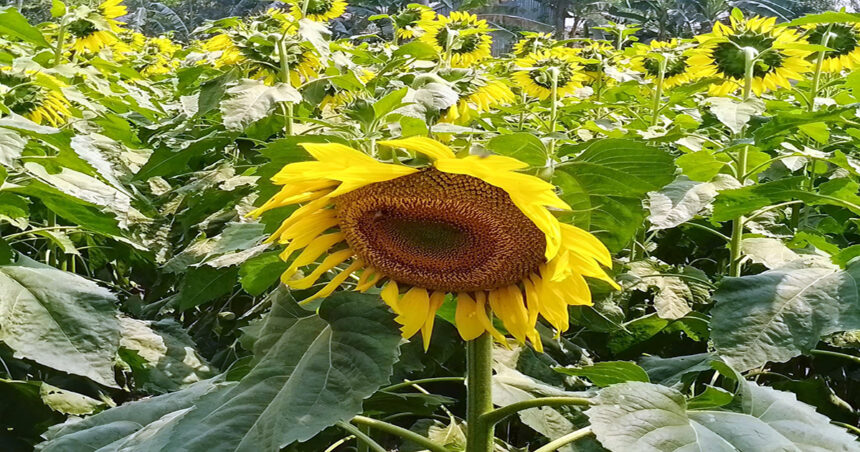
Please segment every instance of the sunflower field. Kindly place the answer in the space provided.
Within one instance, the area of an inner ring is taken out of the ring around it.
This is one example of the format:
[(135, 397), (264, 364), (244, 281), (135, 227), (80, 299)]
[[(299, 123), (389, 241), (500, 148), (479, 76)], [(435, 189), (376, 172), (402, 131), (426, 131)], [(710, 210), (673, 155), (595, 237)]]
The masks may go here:
[(53, 0), (48, 22), (32, 24), (13, 6), (0, 10), (0, 451), (490, 452), (495, 451), (860, 451), (860, 14), (830, 11), (785, 22), (735, 11), (709, 33), (687, 39), (639, 42), (636, 28), (613, 23), (601, 28), (613, 39), (555, 39), (550, 33), (524, 32), (508, 54), (492, 55), (492, 24), (467, 10), (442, 14), (416, 3), (394, 14), (372, 16), (384, 33), (333, 39), (330, 23), (348, 8), (344, 0), (294, 0), (251, 16), (208, 21), (186, 43), (170, 36), (144, 36), (126, 25), (129, 9), (119, 0), (75, 7)]

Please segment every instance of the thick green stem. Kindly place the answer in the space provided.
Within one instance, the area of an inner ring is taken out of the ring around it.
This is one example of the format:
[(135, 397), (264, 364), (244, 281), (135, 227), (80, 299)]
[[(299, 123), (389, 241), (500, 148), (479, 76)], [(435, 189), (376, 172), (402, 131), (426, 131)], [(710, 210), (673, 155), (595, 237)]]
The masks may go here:
[(654, 126), (658, 123), (660, 107), (667, 63), (668, 59), (664, 54), (660, 62), (658, 78), (656, 84), (652, 106), (652, 115), (651, 126)]
[[(283, 82), (289, 86), (292, 86), (291, 80), (291, 76), (287, 59), (287, 55), (285, 43), (284, 41), (286, 36), (283, 36), (277, 43), (281, 69), (281, 75)], [(293, 135), (293, 104), (290, 102), (285, 102), (284, 105), (285, 113), (285, 134), (288, 136)]]
[[(826, 54), (826, 50), (820, 50), (817, 56), (816, 65), (810, 94), (808, 104), (808, 111), (814, 111), (815, 103), (815, 99), (818, 94), (823, 64)], [(825, 47), (828, 45), (831, 35), (830, 31), (832, 26), (832, 23), (823, 35), (820, 45)]]
[(428, 383), (443, 382), (462, 381), (465, 379), (462, 377), (432, 377), (434, 378), (429, 378), (414, 380), (408, 380), (385, 387), (380, 389), (380, 391), (393, 391), (399, 389), (416, 385), (420, 385)]
[(66, 26), (65, 19), (60, 26), (58, 33), (56, 47), (55, 46), (54, 64), (55, 66), (60, 64), (62, 58), (66, 35)]
[(592, 432), (591, 427), (588, 426), (558, 438), (535, 450), (535, 452), (550, 452), (555, 451), (566, 445), (574, 442), (591, 434)]
[(487, 332), (467, 343), (467, 452), (493, 452), (494, 431), (495, 423), (486, 421), (481, 417), (493, 410), (492, 397), (492, 338)]
[(355, 436), (358, 442), (357, 447), (358, 452), (368, 452), (371, 450), (374, 452), (387, 452), (384, 448), (372, 439), (368, 434), (358, 427), (346, 422), (339, 422), (337, 425), (348, 432)]
[[(730, 247), (729, 276), (737, 277), (741, 275), (741, 246), (745, 219), (742, 215), (733, 220)], [(755, 64), (758, 54), (757, 50), (749, 47), (744, 47), (745, 61), (745, 73), (743, 93), (743, 102), (748, 101), (751, 95)], [(741, 186), (745, 183), (747, 170), (748, 150), (748, 146), (743, 146), (738, 153), (737, 162), (737, 173)]]
[(810, 354), (815, 355), (836, 357), (853, 361), (856, 363), (860, 363), (860, 357), (838, 352), (831, 351), (825, 350), (819, 350), (815, 349), (810, 351)]
[(395, 425), (382, 421), (363, 416), (356, 416), (352, 419), (352, 423), (366, 426), (397, 436), (414, 443), (432, 452), (450, 452), (448, 449), (419, 434)]

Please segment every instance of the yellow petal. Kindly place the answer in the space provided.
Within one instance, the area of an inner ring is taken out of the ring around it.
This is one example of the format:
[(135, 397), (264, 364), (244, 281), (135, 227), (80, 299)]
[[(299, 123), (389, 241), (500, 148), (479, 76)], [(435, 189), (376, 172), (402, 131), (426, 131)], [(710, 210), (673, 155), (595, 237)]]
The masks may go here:
[(422, 153), (432, 160), (449, 159), (454, 159), (455, 155), (451, 148), (437, 141), (427, 137), (417, 136), (407, 138), (392, 140), (379, 141), (378, 144), (391, 147), (397, 147)]
[(361, 261), (355, 261), (340, 273), (329, 281), (323, 288), (312, 296), (300, 303), (304, 304), (318, 298), (323, 298), (328, 296), (332, 293), (354, 272), (361, 268)]
[(424, 324), (421, 329), (424, 351), (428, 350), (437, 311), (443, 304), (446, 296), (446, 292), (434, 291), (430, 296), (428, 313)]
[(529, 329), (527, 324), (528, 318), (528, 314), (524, 305), (521, 290), (517, 287), (512, 285), (492, 290), (489, 293), (489, 303), (495, 315), (501, 319), (506, 328), (519, 342), (524, 343)]
[(477, 303), (468, 293), (459, 293), (457, 296), (457, 305), (455, 315), (455, 323), (459, 333), (464, 340), (472, 340), (478, 337), (486, 331), (480, 319), (477, 310)]
[(405, 293), (398, 303), (400, 311), (395, 320), (402, 325), (401, 330), (402, 336), (408, 339), (418, 332), (426, 322), (430, 308), (429, 304), (430, 302), (428, 293), (426, 289), (418, 287), (414, 287)]
[(322, 263), (309, 275), (303, 278), (296, 280), (290, 280), (282, 281), (289, 287), (297, 289), (306, 289), (311, 287), (322, 275), (324, 273), (342, 263), (354, 255), (352, 249), (345, 249), (331, 254), (324, 259)]
[(398, 284), (393, 280), (389, 280), (381, 292), (381, 296), (384, 302), (392, 309), (395, 314), (400, 314), (399, 301), (400, 298)]

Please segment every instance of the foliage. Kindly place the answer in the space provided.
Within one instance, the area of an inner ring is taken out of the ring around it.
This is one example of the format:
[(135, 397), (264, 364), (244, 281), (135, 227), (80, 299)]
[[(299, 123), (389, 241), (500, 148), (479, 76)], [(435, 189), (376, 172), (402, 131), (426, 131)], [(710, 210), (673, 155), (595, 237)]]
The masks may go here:
[[(315, 290), (290, 290), (278, 282), (287, 265), (267, 238), (290, 212), (277, 208), (257, 219), (247, 216), (279, 189), (269, 180), (286, 164), (311, 159), (300, 143), (343, 143), (382, 160), (413, 163), (420, 157), (376, 146), (381, 139), (432, 135), (461, 153), (506, 155), (526, 163), (525, 171), (551, 183), (573, 210), (557, 213), (560, 220), (591, 231), (612, 250), (619, 291), (590, 279), (594, 306), (570, 306), (571, 329), (563, 334), (540, 324), (544, 353), (512, 340), (494, 349), (493, 400), (498, 407), (525, 407), (500, 420), (496, 443), (507, 450), (533, 450), (561, 440), (569, 450), (856, 450), (860, 313), (857, 258), (860, 254), (859, 58), (829, 61), (840, 42), (809, 42), (813, 26), (852, 28), (860, 19), (846, 12), (807, 16), (787, 28), (756, 28), (760, 35), (798, 29), (796, 38), (739, 62), (749, 76), (725, 93), (717, 71), (702, 67), (702, 50), (730, 40), (726, 36), (645, 46), (634, 40), (654, 30), (603, 23), (621, 39), (557, 41), (550, 36), (525, 35), (524, 51), (549, 56), (545, 67), (518, 67), (518, 57), (476, 55), (460, 69), (449, 64), (475, 29), (434, 46), (420, 39), (428, 28), (391, 9), (374, 19), (413, 32), (414, 39), (333, 39), (328, 25), (275, 9), (242, 19), (225, 17), (188, 32), (184, 45), (164, 36), (146, 37), (116, 22), (115, 9), (53, 1), (50, 19), (30, 22), (13, 7), (0, 8), (0, 396), (0, 447), (4, 450), (354, 450), (417, 450), (432, 447), (462, 450), (465, 436), (464, 345), (455, 332), (453, 299), (440, 307), (429, 351), (418, 341), (403, 341), (376, 288), (363, 295), (345, 289), (306, 307), (297, 304)], [(763, 63), (768, 54), (791, 51), (807, 62), (789, 83), (754, 81), (785, 60)], [(526, 71), (550, 93), (546, 99), (532, 98), (513, 74)], [(674, 84), (667, 76), (680, 67), (690, 76)], [(163, 2), (184, 21), (184, 4)], [(734, 24), (751, 23), (735, 10)]]

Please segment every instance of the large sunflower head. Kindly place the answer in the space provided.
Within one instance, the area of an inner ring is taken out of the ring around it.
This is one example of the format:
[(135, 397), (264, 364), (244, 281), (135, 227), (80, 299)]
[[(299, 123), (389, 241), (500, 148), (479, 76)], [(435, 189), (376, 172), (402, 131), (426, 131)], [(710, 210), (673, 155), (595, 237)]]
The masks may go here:
[(478, 117), (482, 113), (502, 105), (510, 104), (515, 100), (515, 96), (509, 87), (503, 81), (487, 77), (482, 74), (472, 74), (471, 76), (454, 83), (459, 95), (458, 102), (441, 112), (440, 122), (459, 124), (468, 124)]
[(552, 37), (552, 33), (523, 32), (523, 38), (513, 45), (513, 55), (517, 58), (523, 58), (532, 53), (536, 53), (540, 51), (549, 50), (558, 42)]
[(421, 35), (430, 29), (438, 27), (438, 22), (435, 21), (436, 14), (432, 9), (425, 5), (415, 4), (410, 4), (404, 9), (392, 17), (392, 19), (396, 27), (397, 38), (410, 39)]
[(211, 37), (202, 43), (201, 47), (203, 51), (217, 53), (213, 65), (218, 68), (234, 65), (246, 60), (240, 49), (234, 42), (230, 35), (222, 32)]
[(606, 41), (589, 41), (585, 46), (574, 49), (576, 53), (583, 61), (582, 65), (583, 73), (587, 84), (591, 84), (600, 81), (606, 83), (612, 80), (603, 76), (607, 68), (613, 61), (617, 54), (614, 47)]
[(638, 44), (634, 46), (634, 54), (631, 60), (631, 68), (641, 73), (648, 79), (655, 81), (659, 78), (661, 67), (665, 59), (665, 65), (663, 86), (668, 89), (698, 79), (689, 70), (688, 57), (685, 53), (686, 46), (676, 39), (669, 41), (651, 41), (649, 45)]
[(492, 316), (498, 317), (511, 335), (521, 342), (529, 340), (540, 350), (540, 341), (535, 326), (539, 315), (560, 332), (568, 328), (567, 305), (591, 305), (590, 291), (584, 276), (602, 279), (617, 287), (600, 265), (611, 266), (610, 255), (604, 246), (588, 232), (559, 222), (549, 209), (570, 209), (554, 192), (552, 185), (536, 177), (519, 172), (528, 166), (517, 160), (501, 156), (469, 156), (458, 159), (450, 148), (425, 136), (379, 142), (384, 146), (423, 154), (432, 164), (420, 168), (382, 162), (342, 144), (302, 144), (315, 160), (289, 164), (271, 179), (284, 188), (252, 214), (300, 204), (268, 240), (286, 245), (281, 257), (290, 263), (281, 280), (293, 289), (310, 289), (328, 272), (331, 277), (310, 299), (327, 296), (342, 285), (362, 292), (381, 284), (381, 296), (396, 314), (406, 339), (421, 331), (425, 348), (429, 343), (436, 312), (449, 295), (456, 299), (456, 325), (463, 339), (471, 340), (487, 331), (502, 342), (505, 337), (493, 327)]
[(422, 35), (421, 40), (431, 45), (442, 55), (450, 55), (451, 67), (464, 68), (491, 57), (491, 50), (492, 38), (489, 34), (490, 30), (485, 20), (480, 20), (474, 15), (467, 12), (454, 11), (448, 16), (439, 16), (435, 27), (428, 30)]
[(297, 18), (302, 18), (302, 7), (307, 1), (307, 8), (304, 17), (313, 21), (320, 22), (327, 22), (343, 15), (346, 10), (347, 2), (343, 0), (291, 0), (287, 2), (291, 7), (291, 14)]
[(553, 76), (556, 80), (557, 94), (559, 98), (573, 94), (576, 88), (581, 88), (583, 82), (586, 78), (574, 52), (566, 48), (555, 48), (549, 51), (541, 51), (516, 60), (513, 78), (517, 85), (528, 94), (539, 99), (548, 99), (552, 96)]
[(104, 48), (114, 45), (118, 40), (113, 32), (108, 29), (104, 29), (99, 25), (97, 20), (91, 20), (88, 18), (79, 18), (68, 23), (67, 30), (73, 41), (71, 47), (75, 52), (81, 53), (89, 51), (94, 53), (99, 51)]
[(739, 19), (732, 16), (730, 25), (716, 23), (712, 33), (696, 37), (700, 44), (698, 48), (692, 51), (688, 62), (692, 67), (690, 72), (700, 77), (716, 76), (724, 79), (721, 83), (713, 85), (710, 90), (711, 95), (726, 95), (743, 87), (745, 79), (746, 55), (750, 52), (756, 56), (753, 66), (752, 90), (758, 95), (767, 90), (771, 90), (781, 87), (790, 87), (790, 80), (802, 79), (802, 74), (811, 68), (811, 64), (807, 59), (811, 52), (803, 47), (808, 42), (794, 30), (787, 27), (775, 27), (775, 18), (756, 17), (749, 19)]
[(0, 85), (6, 86), (2, 96), (3, 104), (10, 110), (39, 124), (47, 123), (53, 126), (58, 126), (66, 122), (66, 118), (72, 115), (69, 110), (70, 103), (64, 95), (62, 89), (66, 84), (51, 75), (40, 72), (28, 71), (24, 73), (13, 73), (10, 68), (0, 68)]
[[(860, 24), (823, 24), (811, 25), (806, 28), (807, 32), (806, 37), (810, 44), (824, 44), (832, 50), (825, 51), (824, 58), (822, 64), (822, 70), (826, 72), (840, 72), (844, 69), (853, 69), (860, 66)], [(813, 62), (818, 54), (817, 52), (807, 57)]]

